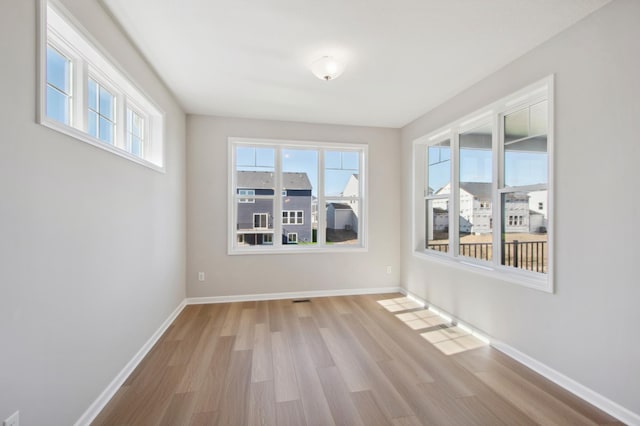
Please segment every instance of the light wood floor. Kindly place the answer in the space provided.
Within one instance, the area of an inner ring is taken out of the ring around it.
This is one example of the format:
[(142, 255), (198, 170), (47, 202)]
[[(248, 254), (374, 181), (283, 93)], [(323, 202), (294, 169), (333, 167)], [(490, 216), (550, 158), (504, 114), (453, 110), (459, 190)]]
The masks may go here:
[(367, 425), (574, 425), (619, 424), (616, 420), (495, 350), (456, 329), (448, 328), (442, 319), (405, 301), (400, 294), (315, 298), (309, 303), (293, 303), (287, 300), (187, 306), (94, 422), (93, 425)]

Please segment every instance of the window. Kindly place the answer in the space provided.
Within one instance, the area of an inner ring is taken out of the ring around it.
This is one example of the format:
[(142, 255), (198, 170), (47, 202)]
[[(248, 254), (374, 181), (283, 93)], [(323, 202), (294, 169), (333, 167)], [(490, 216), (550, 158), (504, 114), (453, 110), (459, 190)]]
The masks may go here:
[(144, 158), (144, 146), (146, 141), (145, 130), (145, 119), (142, 113), (140, 113), (128, 107), (127, 112), (127, 151), (139, 157)]
[(115, 135), (115, 97), (109, 90), (104, 87), (94, 79), (90, 77), (88, 81), (88, 123), (87, 130), (90, 135), (108, 144), (113, 144)]
[(254, 229), (268, 229), (268, 216), (270, 216), (266, 213), (254, 213), (253, 218), (253, 225)]
[[(229, 203), (229, 254), (235, 254), (256, 252), (275, 253), (292, 250), (321, 251), (365, 249), (366, 211), (366, 190), (365, 171), (367, 146), (360, 144), (315, 143), (229, 138), (229, 160), (232, 173)], [(272, 238), (268, 247), (264, 247), (264, 237), (248, 237), (256, 229), (268, 230)], [(236, 234), (246, 234), (244, 245), (237, 242)], [(287, 247), (295, 243), (296, 247)]]
[(70, 125), (72, 99), (71, 78), (71, 74), (72, 66), (71, 59), (53, 47), (48, 44), (47, 49), (46, 91), (46, 115), (51, 118), (63, 124)]
[(282, 215), (283, 218), (282, 221), (283, 224), (293, 224), (304, 225), (304, 212), (300, 210), (296, 211), (289, 211), (283, 210)]
[[(238, 190), (238, 194), (242, 196), (242, 195), (247, 196), (255, 196), (255, 190), (239, 189)], [(252, 198), (239, 198), (238, 202), (241, 203), (254, 203), (256, 199)]]
[(551, 209), (545, 208), (551, 200), (550, 189), (552, 163), (552, 119), (553, 79), (550, 77), (451, 125), (414, 141), (415, 181), (416, 187), (415, 198), (414, 245), (415, 253), (476, 270), (501, 276), (518, 283), (547, 291), (552, 291)]
[(73, 17), (55, 1), (39, 0), (41, 4), (41, 30), (39, 62), (40, 72), (38, 115), (39, 122), (43, 125), (146, 166), (160, 171), (164, 171), (164, 117), (160, 111), (115, 64), (111, 62), (91, 40), (90, 36), (72, 24)]

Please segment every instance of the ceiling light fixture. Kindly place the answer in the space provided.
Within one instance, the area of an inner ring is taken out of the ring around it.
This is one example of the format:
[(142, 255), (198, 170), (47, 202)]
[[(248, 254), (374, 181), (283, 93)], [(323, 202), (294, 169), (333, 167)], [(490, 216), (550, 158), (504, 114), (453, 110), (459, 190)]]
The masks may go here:
[(335, 58), (331, 56), (324, 56), (314, 61), (311, 65), (311, 70), (315, 76), (323, 80), (328, 81), (336, 78), (341, 75), (345, 68), (344, 63), (339, 61)]

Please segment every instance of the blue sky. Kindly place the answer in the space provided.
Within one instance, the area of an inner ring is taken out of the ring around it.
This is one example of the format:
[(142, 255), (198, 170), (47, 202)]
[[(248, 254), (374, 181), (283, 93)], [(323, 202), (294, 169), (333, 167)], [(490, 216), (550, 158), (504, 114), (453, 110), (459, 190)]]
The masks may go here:
[[(505, 157), (505, 186), (533, 185), (547, 182), (547, 153), (507, 151)], [(492, 182), (492, 154), (491, 150), (471, 149), (460, 149), (460, 182)], [(428, 148), (429, 162), (428, 181), (430, 186), (435, 192), (449, 182), (451, 170), (450, 151), (449, 147), (433, 146)]]
[[(359, 173), (359, 156), (358, 152), (340, 151), (325, 151), (325, 196), (338, 196), (343, 190), (350, 176)], [(318, 159), (319, 151), (300, 149), (282, 149), (282, 167), (284, 172), (306, 172), (313, 187), (312, 194), (317, 197), (318, 177)], [(238, 170), (265, 171), (275, 171), (275, 152), (272, 148), (236, 147), (236, 164)]]

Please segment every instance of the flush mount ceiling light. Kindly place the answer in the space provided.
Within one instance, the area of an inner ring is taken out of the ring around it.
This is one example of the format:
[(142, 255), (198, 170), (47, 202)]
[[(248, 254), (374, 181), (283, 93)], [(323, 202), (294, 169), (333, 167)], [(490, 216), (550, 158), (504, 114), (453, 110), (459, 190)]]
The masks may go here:
[(311, 65), (311, 70), (315, 76), (321, 79), (326, 81), (334, 79), (341, 75), (345, 68), (344, 63), (331, 56), (324, 56), (314, 61)]

